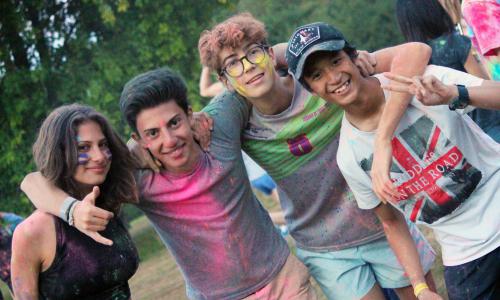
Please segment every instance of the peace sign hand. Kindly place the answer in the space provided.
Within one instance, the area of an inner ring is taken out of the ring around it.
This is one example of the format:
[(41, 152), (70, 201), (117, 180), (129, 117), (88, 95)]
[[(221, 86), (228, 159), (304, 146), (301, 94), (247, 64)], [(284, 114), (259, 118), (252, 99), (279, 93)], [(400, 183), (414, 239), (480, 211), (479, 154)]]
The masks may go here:
[(433, 75), (421, 76), (415, 76), (411, 78), (390, 73), (384, 73), (384, 76), (391, 80), (391, 83), (387, 85), (383, 85), (382, 88), (389, 91), (410, 93), (414, 95), (417, 99), (425, 105), (437, 105), (448, 104), (449, 101), (458, 95), (457, 87), (453, 85), (445, 85)]

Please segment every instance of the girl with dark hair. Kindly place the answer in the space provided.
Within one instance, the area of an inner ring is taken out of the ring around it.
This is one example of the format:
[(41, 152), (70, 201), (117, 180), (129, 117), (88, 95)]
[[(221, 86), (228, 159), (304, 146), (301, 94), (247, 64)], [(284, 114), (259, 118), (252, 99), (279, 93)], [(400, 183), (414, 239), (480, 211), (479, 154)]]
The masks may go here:
[[(98, 243), (58, 218), (40, 211), (36, 211), (19, 225), (14, 234), (12, 260), (12, 281), (15, 297), (22, 299), (130, 299), (130, 291), (127, 280), (135, 273), (138, 266), (138, 257), (136, 249), (122, 222), (117, 218), (113, 218), (101, 234), (114, 242), (112, 246), (106, 246)], [(113, 211), (116, 216), (123, 202), (137, 202), (137, 194), (133, 174), (134, 162), (126, 146), (112, 129), (105, 117), (89, 107), (75, 104), (60, 107), (52, 112), (43, 123), (33, 149), (34, 157), (38, 170), (55, 185), (73, 197), (85, 201), (96, 201), (97, 206)]]
[[(484, 79), (489, 79), (488, 75), (473, 55), (471, 40), (467, 37), (458, 33), (455, 29), (455, 25), (450, 16), (443, 7), (438, 0), (398, 0), (396, 6), (396, 14), (400, 28), (404, 36), (407, 41), (415, 41), (427, 43), (432, 49), (432, 55), (430, 60), (430, 64), (448, 67), (477, 76)], [(500, 141), (500, 112), (483, 109), (476, 109), (469, 114), (473, 120), (490, 136), (499, 143)]]

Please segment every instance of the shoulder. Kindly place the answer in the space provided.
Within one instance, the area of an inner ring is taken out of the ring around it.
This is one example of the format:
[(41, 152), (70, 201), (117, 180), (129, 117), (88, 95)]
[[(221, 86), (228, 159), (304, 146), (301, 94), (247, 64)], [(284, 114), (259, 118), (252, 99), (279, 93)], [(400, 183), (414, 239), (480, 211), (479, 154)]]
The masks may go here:
[[(18, 225), (14, 231), (13, 240), (13, 248), (22, 249), (22, 251), (33, 253), (41, 253), (42, 251), (49, 242), (55, 239), (55, 229), (54, 216), (40, 211), (35, 211), (35, 212)], [(36, 244), (36, 248), (32, 246)]]
[(249, 109), (250, 105), (248, 101), (244, 98), (235, 92), (228, 91), (226, 90), (213, 98), (210, 102), (203, 110), (212, 116), (218, 115), (221, 111), (234, 109), (241, 108), (245, 108)]
[(22, 236), (22, 238), (35, 239), (39, 239), (45, 235), (55, 231), (54, 216), (37, 210), (17, 226), (14, 235)]

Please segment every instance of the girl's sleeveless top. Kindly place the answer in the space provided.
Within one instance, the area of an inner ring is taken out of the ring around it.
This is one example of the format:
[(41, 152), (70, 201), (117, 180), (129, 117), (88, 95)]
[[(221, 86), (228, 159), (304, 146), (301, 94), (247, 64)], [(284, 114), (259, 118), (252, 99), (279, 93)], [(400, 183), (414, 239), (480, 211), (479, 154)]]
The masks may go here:
[(133, 242), (121, 220), (114, 218), (109, 222), (105, 231), (99, 233), (113, 242), (113, 246), (108, 246), (98, 243), (75, 228), (70, 226), (58, 218), (54, 216), (57, 241), (55, 258), (51, 266), (39, 275), (39, 289), (40, 299), (52, 300), (59, 299), (93, 299), (128, 300), (131, 296), (128, 281), (138, 269), (138, 254)]

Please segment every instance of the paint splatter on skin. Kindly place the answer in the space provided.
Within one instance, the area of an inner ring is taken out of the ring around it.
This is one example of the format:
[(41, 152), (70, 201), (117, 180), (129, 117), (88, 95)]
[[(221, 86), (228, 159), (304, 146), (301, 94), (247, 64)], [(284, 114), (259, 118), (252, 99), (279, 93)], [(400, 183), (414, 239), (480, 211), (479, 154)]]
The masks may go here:
[(241, 85), (240, 85), (236, 79), (230, 76), (227, 76), (227, 79), (228, 77), (230, 83), (235, 89), (238, 93), (239, 94), (245, 97), (249, 96), (248, 95), (247, 90)]
[(109, 148), (106, 148), (103, 152), (107, 159), (107, 160), (111, 160), (112, 156), (112, 154)]
[[(78, 156), (78, 165), (83, 165), (87, 164), (90, 159), (89, 155), (85, 153), (79, 153)], [(110, 154), (111, 156), (111, 153)]]

